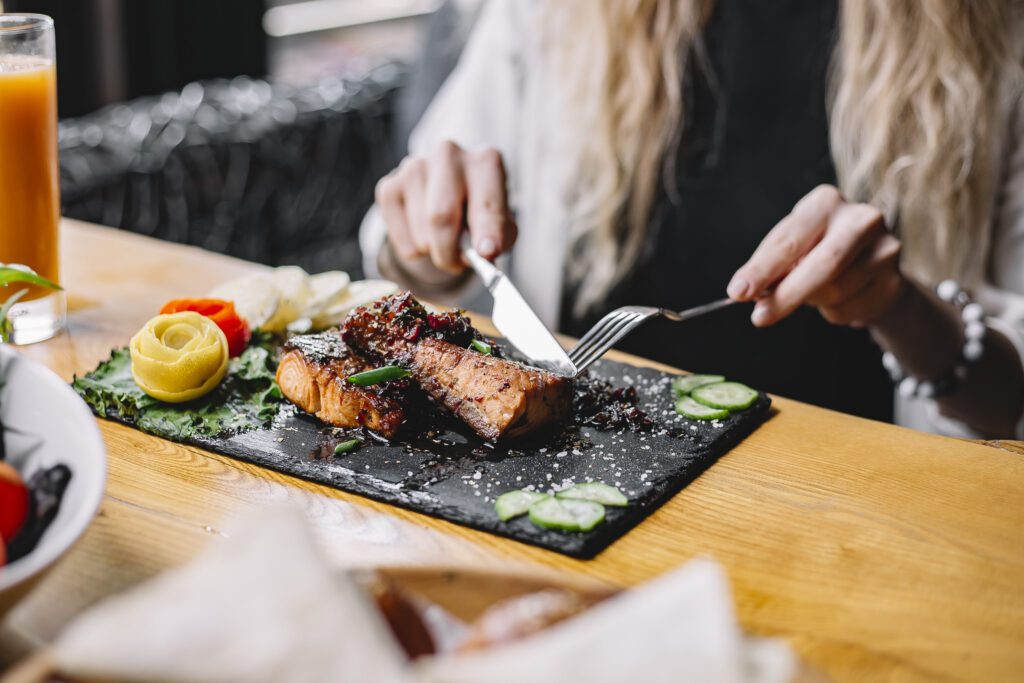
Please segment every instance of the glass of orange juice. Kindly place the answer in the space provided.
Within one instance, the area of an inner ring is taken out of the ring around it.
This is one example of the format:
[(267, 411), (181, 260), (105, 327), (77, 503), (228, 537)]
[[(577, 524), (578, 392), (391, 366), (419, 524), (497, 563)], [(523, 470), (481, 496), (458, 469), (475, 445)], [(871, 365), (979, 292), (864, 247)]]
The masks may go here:
[[(57, 105), (54, 27), (50, 17), (30, 14), (0, 14), (0, 263), (25, 265), (54, 282), (59, 282), (58, 237), (60, 209), (57, 132)], [(12, 339), (15, 343), (31, 343), (55, 336), (64, 326), (66, 311), (63, 292), (32, 287), (9, 312), (13, 328)], [(22, 288), (18, 283), (0, 289), (1, 302)]]

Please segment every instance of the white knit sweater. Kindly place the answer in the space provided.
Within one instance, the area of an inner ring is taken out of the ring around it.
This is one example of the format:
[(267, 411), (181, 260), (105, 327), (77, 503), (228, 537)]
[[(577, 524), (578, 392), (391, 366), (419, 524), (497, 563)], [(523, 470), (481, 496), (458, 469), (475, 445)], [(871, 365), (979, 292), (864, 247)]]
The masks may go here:
[[(530, 14), (535, 11), (536, 0), (490, 0), (484, 7), (458, 65), (436, 97), (413, 134), (409, 147), (412, 154), (428, 154), (442, 141), (451, 140), (465, 148), (495, 147), (505, 159), (511, 201), (520, 231), (518, 241), (503, 266), (542, 319), (552, 327), (557, 326), (567, 242), (567, 207), (557, 188), (563, 187), (572, 154), (561, 153), (559, 135), (548, 123), (553, 120), (551, 92), (562, 86), (557, 77), (541, 68), (536, 32), (530, 28)], [(1024, 102), (1018, 102), (1002, 145), (1004, 177), (997, 198), (985, 284), (976, 294), (988, 314), (987, 324), (1013, 341), (1024, 362)], [(918, 429), (963, 437), (976, 437), (967, 426), (939, 415), (934, 400), (896, 398), (896, 422)], [(378, 256), (385, 237), (385, 227), (374, 207), (364, 220), (360, 237), (367, 273), (378, 274)], [(452, 293), (447, 303), (464, 305), (479, 300), (479, 290), (472, 280)], [(1024, 438), (1024, 415), (1017, 428), (1019, 438)]]

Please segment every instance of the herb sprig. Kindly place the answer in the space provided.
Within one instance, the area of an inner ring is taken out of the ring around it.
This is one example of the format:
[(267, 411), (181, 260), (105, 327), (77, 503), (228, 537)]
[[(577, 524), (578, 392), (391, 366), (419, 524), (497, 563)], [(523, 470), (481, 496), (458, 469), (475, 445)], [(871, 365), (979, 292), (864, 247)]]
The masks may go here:
[[(18, 264), (0, 264), (0, 286), (5, 288), (14, 283), (19, 282), (55, 290), (62, 290), (59, 285), (39, 275), (26, 266)], [(0, 307), (0, 343), (9, 343), (13, 331), (13, 324), (8, 316), (13, 306), (27, 294), (30, 290), (26, 288), (13, 293)]]

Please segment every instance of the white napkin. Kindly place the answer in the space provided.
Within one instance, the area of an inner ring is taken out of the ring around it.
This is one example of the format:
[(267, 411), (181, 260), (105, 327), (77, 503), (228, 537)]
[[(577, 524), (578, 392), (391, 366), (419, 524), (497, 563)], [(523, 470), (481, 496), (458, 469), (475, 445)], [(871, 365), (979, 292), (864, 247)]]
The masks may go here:
[(264, 510), (244, 519), (227, 538), (212, 544), (199, 558), (184, 567), (166, 573), (122, 595), (107, 600), (73, 622), (59, 637), (54, 649), (59, 671), (86, 679), (195, 683), (242, 681), (253, 683), (302, 683), (314, 681), (404, 683), (414, 681), (408, 661), (368, 597), (346, 574), (336, 574), (318, 551), (302, 516), (289, 509)]
[(701, 559), (605, 602), (576, 617), (523, 640), (483, 652), (423, 659), (411, 666), (372, 603), (346, 573), (336, 573), (322, 557), (299, 513), (279, 508), (248, 516), (227, 539), (218, 542), (193, 562), (99, 605), (78, 619), (59, 638), (54, 649), (60, 672), (83, 678), (174, 683), (331, 681), (341, 683), (563, 683), (567, 680), (595, 683), (694, 681), (713, 683), (790, 683), (798, 667), (788, 647), (774, 641), (745, 639), (735, 620), (726, 578), (719, 565)]
[(794, 680), (797, 662), (787, 646), (771, 640), (746, 640), (734, 618), (727, 580), (720, 566), (709, 560), (694, 560), (684, 567), (610, 599), (573, 618), (523, 640), (483, 652), (453, 657), (438, 657), (423, 661), (418, 668), (427, 683), (564, 683), (568, 680), (596, 683), (645, 682), (781, 683)]

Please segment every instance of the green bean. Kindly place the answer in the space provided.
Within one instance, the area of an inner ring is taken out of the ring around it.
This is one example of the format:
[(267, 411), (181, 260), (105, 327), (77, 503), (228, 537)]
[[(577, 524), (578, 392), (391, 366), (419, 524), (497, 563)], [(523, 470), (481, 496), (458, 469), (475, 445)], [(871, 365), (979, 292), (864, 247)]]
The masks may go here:
[(339, 455), (346, 454), (358, 449), (362, 445), (362, 441), (358, 439), (351, 439), (337, 444), (334, 449), (334, 454)]
[(484, 342), (475, 339), (470, 341), (469, 348), (470, 348), (482, 354), (487, 355), (492, 355), (492, 347)]
[(408, 377), (411, 373), (407, 370), (399, 366), (389, 365), (355, 374), (346, 378), (348, 382), (357, 386), (364, 387), (380, 383)]

